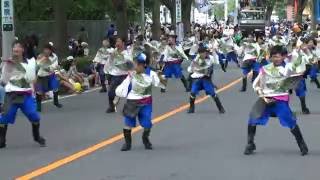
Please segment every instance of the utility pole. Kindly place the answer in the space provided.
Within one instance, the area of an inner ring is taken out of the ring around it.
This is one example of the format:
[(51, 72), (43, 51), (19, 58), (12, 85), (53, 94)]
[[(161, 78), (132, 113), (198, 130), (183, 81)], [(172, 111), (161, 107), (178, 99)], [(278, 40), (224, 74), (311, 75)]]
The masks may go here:
[(144, 4), (144, 0), (141, 0), (141, 28), (143, 35), (142, 33), (143, 37), (145, 35), (144, 31), (145, 33), (145, 11)]
[(227, 22), (228, 18), (228, 0), (224, 0), (224, 14), (225, 24)]
[(12, 52), (11, 47), (15, 39), (14, 26), (14, 19), (13, 0), (1, 0), (2, 18), (2, 60), (7, 60), (12, 57)]
[(238, 23), (239, 9), (239, 0), (235, 0), (235, 6), (234, 21), (234, 25), (237, 25)]
[(318, 2), (315, 0), (311, 0), (310, 3), (311, 19), (311, 28), (314, 32), (316, 29), (317, 19), (316, 15), (317, 17), (316, 8), (316, 4), (314, 4)]

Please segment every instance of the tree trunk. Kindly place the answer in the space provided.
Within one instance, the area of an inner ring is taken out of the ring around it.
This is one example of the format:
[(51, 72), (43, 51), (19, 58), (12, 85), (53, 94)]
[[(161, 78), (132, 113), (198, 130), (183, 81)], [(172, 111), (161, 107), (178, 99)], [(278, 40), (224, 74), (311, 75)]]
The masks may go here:
[(152, 27), (152, 39), (154, 40), (158, 40), (159, 42), (161, 33), (160, 15), (160, 2), (156, 0), (156, 1), (153, 2), (152, 17), (153, 24)]
[(174, 7), (172, 8), (167, 8), (170, 10), (171, 22), (171, 26), (174, 31), (176, 28), (176, 8)]
[(116, 13), (116, 29), (119, 37), (123, 38), (126, 40), (127, 40), (128, 32), (128, 25), (127, 8), (127, 0), (112, 0), (112, 3)]
[(298, 0), (298, 10), (296, 16), (296, 23), (297, 21), (300, 25), (302, 22), (302, 20), (303, 12), (307, 3), (307, 0)]
[(316, 25), (317, 23), (315, 11), (315, 2), (312, 0), (310, 2), (311, 17), (311, 21), (312, 21), (311, 25), (311, 29), (314, 31), (316, 31)]
[(65, 0), (55, 0), (54, 6), (55, 22), (54, 37), (55, 35), (55, 45), (57, 52), (60, 56), (62, 56), (66, 55), (67, 51), (67, 8), (65, 4)]
[(182, 20), (184, 27), (184, 33), (187, 34), (187, 33), (191, 32), (191, 23), (190, 21), (192, 4), (192, 0), (183, 0), (182, 3)]
[(267, 8), (265, 18), (266, 24), (269, 25), (271, 21), (271, 17), (274, 6), (275, 5), (269, 5), (271, 6), (267, 6)]
[(171, 25), (173, 30), (177, 29), (176, 28), (176, 6), (175, 8), (176, 1), (174, 0), (162, 0), (161, 2), (169, 9), (171, 18)]

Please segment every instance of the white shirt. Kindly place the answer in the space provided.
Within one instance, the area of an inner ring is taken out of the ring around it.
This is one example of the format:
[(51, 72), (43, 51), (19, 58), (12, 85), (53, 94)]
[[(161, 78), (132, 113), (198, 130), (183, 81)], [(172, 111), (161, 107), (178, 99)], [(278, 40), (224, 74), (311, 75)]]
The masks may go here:
[[(6, 85), (5, 87), (5, 91), (8, 92), (21, 92), (32, 91), (32, 84), (33, 82), (36, 78), (36, 60), (33, 58), (29, 59), (28, 58), (28, 63), (23, 62), (21, 63), (20, 63), (25, 70), (26, 71), (25, 73), (21, 73), (21, 71), (16, 71), (15, 68), (11, 69), (11, 72), (9, 72), (9, 80)], [(20, 79), (25, 79), (29, 84), (30, 82), (30, 87), (26, 88), (20, 87), (15, 85), (10, 82), (10, 80), (17, 80)]]
[(152, 96), (151, 91), (147, 93), (143, 93), (146, 89), (151, 88), (153, 87), (151, 86), (159, 87), (163, 87), (163, 85), (161, 83), (157, 73), (153, 71), (150, 71), (150, 75), (144, 74), (146, 73), (140, 74), (133, 74), (132, 76), (128, 76), (127, 78), (131, 78), (131, 85), (132, 87), (129, 93), (128, 94), (127, 99), (133, 100), (137, 100), (147, 98)]
[[(188, 60), (188, 58), (184, 52), (182, 47), (180, 46), (175, 46), (174, 50), (173, 48), (171, 48), (168, 44), (165, 48), (163, 53), (161, 54), (165, 56), (164, 57), (163, 61), (166, 62), (170, 62), (180, 60)], [(174, 54), (177, 57), (173, 57)]]
[[(219, 58), (217, 54), (215, 52), (214, 55), (210, 55), (204, 60), (200, 59), (200, 55), (196, 55), (198, 56), (193, 60), (191, 64), (188, 68), (188, 70), (191, 74), (192, 72), (191, 77), (194, 78), (201, 78), (209, 74), (204, 73), (202, 72), (206, 71), (214, 65), (217, 64), (219, 64)], [(203, 61), (203, 65), (201, 62), (199, 61)]]
[(125, 63), (128, 62), (132, 62), (133, 60), (132, 55), (130, 50), (125, 50), (119, 53), (116, 49), (115, 51), (111, 56), (110, 63), (110, 67), (109, 74), (115, 76), (127, 75), (129, 70), (121, 69), (121, 65), (127, 64)]

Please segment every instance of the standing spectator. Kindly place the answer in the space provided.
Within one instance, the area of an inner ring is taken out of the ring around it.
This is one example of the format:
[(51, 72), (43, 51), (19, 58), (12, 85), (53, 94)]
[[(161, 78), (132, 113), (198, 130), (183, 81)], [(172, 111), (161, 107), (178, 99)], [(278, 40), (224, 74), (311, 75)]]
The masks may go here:
[(80, 45), (82, 42), (88, 42), (89, 41), (89, 37), (88, 33), (84, 27), (81, 27), (80, 32), (78, 34), (77, 39)]
[(115, 40), (116, 30), (114, 24), (111, 24), (107, 31), (107, 32), (106, 36), (110, 43), (111, 47), (113, 47), (114, 49), (115, 45)]

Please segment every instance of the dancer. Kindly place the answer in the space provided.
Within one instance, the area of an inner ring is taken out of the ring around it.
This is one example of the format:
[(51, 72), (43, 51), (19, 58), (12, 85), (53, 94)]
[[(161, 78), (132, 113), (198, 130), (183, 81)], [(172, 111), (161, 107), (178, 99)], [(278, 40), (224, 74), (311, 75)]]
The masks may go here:
[[(172, 32), (169, 34), (169, 38), (168, 40), (169, 44), (166, 46), (164, 51), (161, 56), (160, 63), (164, 63), (163, 72), (166, 78), (172, 78), (172, 74), (173, 76), (174, 74), (175, 78), (180, 78), (180, 79), (188, 93), (191, 90), (188, 88), (188, 84), (187, 80), (183, 74), (181, 64), (183, 60), (187, 60), (189, 59), (180, 46), (177, 46), (176, 41), (177, 36)], [(162, 87), (161, 92), (165, 92), (165, 91), (164, 87), (163, 89)]]
[(148, 63), (149, 61), (144, 53), (140, 53), (137, 57), (134, 58), (135, 70), (128, 75), (121, 85), (119, 85), (116, 91), (117, 96), (122, 97), (126, 97), (127, 101), (124, 107), (123, 111), (125, 127), (124, 126), (123, 132), (125, 140), (125, 144), (122, 146), (121, 151), (127, 151), (131, 150), (132, 143), (131, 130), (134, 127), (136, 127), (136, 119), (138, 118), (140, 124), (144, 129), (142, 140), (146, 150), (152, 150), (153, 147), (149, 139), (150, 134), (152, 126), (152, 86), (162, 87), (166, 84), (166, 80), (162, 79), (161, 74), (155, 72), (151, 70)]
[(32, 84), (36, 78), (36, 63), (34, 58), (28, 59), (24, 56), (26, 50), (24, 45), (21, 41), (17, 41), (13, 44), (12, 55), (12, 59), (4, 61), (3, 71), (1, 79), (1, 83), (5, 85), (5, 89), (6, 93), (4, 106), (3, 113), (0, 118), (0, 148), (6, 148), (6, 137), (8, 126), (8, 124), (15, 124), (17, 110), (20, 109), (29, 120), (32, 126), (32, 132), (34, 141), (38, 143), (41, 147), (46, 145), (46, 141), (40, 134), (40, 117), (37, 111), (36, 102), (33, 96), (33, 92)]
[(60, 108), (64, 107), (59, 102), (59, 98), (58, 94), (59, 88), (60, 83), (55, 73), (59, 68), (58, 62), (58, 58), (54, 51), (52, 43), (48, 43), (50, 44), (45, 45), (43, 49), (43, 53), (38, 56), (37, 63), (39, 69), (37, 74), (36, 93), (37, 109), (40, 113), (42, 109), (41, 107), (42, 101), (42, 100), (46, 92), (53, 91), (53, 103), (56, 107)]
[(133, 68), (132, 59), (132, 55), (130, 51), (131, 50), (126, 49), (124, 39), (120, 38), (117, 38), (116, 43), (116, 47), (115, 51), (111, 54), (110, 61), (110, 72), (109, 70), (110, 76), (110, 86), (108, 94), (109, 102), (109, 107), (106, 111), (106, 113), (112, 113), (116, 112), (116, 108), (114, 101), (116, 96), (115, 91), (115, 90), (122, 82), (127, 77), (128, 73), (128, 71), (132, 69)]
[(256, 146), (254, 142), (254, 138), (256, 133), (256, 129), (257, 125), (266, 125), (268, 121), (270, 116), (274, 114), (279, 118), (281, 125), (290, 129), (296, 140), (301, 152), (302, 157), (308, 153), (308, 148), (304, 140), (299, 127), (295, 116), (292, 112), (289, 106), (289, 95), (288, 90), (293, 87), (286, 87), (286, 80), (292, 76), (290, 75), (298, 74), (295, 81), (299, 82), (305, 68), (297, 68), (304, 65), (303, 63), (299, 62), (299, 58), (294, 58), (291, 63), (285, 64), (282, 54), (283, 52), (283, 47), (279, 46), (274, 46), (270, 51), (270, 55), (272, 63), (263, 67), (260, 72), (253, 84), (253, 88), (259, 94), (259, 99), (254, 106), (252, 112), (251, 110), (250, 117), (248, 123), (248, 143), (243, 154), (248, 155), (253, 154), (256, 149)]
[(211, 96), (214, 100), (221, 114), (225, 113), (224, 107), (223, 107), (219, 98), (215, 91), (215, 87), (213, 83), (212, 82), (211, 77), (213, 72), (213, 68), (214, 64), (219, 64), (218, 55), (214, 56), (209, 55), (209, 50), (207, 46), (205, 44), (201, 43), (199, 46), (198, 53), (199, 53), (193, 61), (188, 69), (191, 74), (192, 81), (192, 85), (190, 99), (190, 107), (188, 113), (194, 113), (195, 111), (195, 103), (196, 95), (198, 95), (199, 91), (203, 90), (207, 93), (206, 94)]

